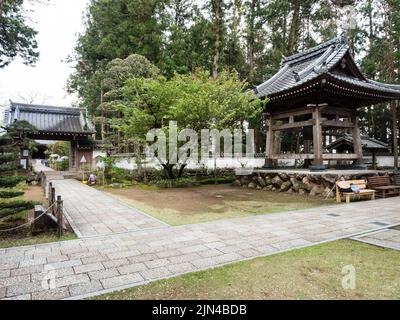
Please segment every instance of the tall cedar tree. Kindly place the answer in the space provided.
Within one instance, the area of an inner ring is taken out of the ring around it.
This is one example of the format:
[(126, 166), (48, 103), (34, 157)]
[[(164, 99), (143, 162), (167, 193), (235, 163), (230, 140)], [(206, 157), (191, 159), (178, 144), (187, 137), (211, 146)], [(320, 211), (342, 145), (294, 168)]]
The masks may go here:
[[(101, 76), (108, 62), (116, 58), (125, 58), (133, 53), (143, 55), (160, 69), (160, 73), (170, 79), (176, 74), (190, 74), (199, 69), (208, 70), (215, 78), (222, 69), (236, 70), (242, 80), (247, 80), (250, 89), (272, 76), (279, 70), (282, 57), (307, 49), (344, 32), (349, 39), (352, 51), (361, 64), (363, 70), (369, 77), (379, 81), (398, 83), (399, 58), (399, 0), (205, 0), (201, 2), (186, 0), (114, 0), (92, 0), (89, 6), (86, 31), (80, 36), (76, 49), (76, 68), (70, 82), (70, 89), (78, 92), (83, 104), (93, 115), (102, 103)], [(396, 115), (394, 106), (384, 105), (365, 109), (362, 113), (362, 132), (389, 143), (395, 140), (392, 128), (392, 115)], [(346, 5), (353, 5), (356, 24), (346, 29), (342, 24)], [(288, 135), (283, 142), (283, 150), (294, 148)], [(259, 125), (260, 137), (266, 136), (259, 118), (253, 126)], [(263, 149), (265, 144), (260, 138), (259, 146)]]

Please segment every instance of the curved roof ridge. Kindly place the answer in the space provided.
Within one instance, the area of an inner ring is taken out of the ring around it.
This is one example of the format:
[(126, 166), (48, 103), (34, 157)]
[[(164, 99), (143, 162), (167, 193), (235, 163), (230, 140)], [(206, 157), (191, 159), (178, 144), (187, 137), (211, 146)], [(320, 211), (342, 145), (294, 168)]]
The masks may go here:
[(398, 84), (393, 84), (383, 83), (370, 79), (367, 78), (366, 81), (373, 84), (384, 87), (389, 89), (400, 90), (400, 85)]
[(289, 65), (287, 64), (281, 68), (275, 75), (268, 80), (264, 82), (255, 88), (255, 92), (258, 93), (261, 91), (267, 86), (273, 82), (286, 71), (289, 67)]
[(31, 104), (27, 103), (15, 102), (11, 101), (11, 107), (21, 107), (31, 109), (51, 109), (60, 110), (77, 111), (82, 110), (84, 109), (79, 107), (65, 106), (45, 105), (39, 104)]
[(316, 55), (321, 50), (332, 45), (333, 44), (345, 41), (347, 42), (344, 37), (339, 36), (325, 42), (321, 44), (298, 53), (282, 59), (281, 63), (284, 64), (292, 62), (299, 59), (300, 58), (307, 58), (311, 55), (315, 53)]

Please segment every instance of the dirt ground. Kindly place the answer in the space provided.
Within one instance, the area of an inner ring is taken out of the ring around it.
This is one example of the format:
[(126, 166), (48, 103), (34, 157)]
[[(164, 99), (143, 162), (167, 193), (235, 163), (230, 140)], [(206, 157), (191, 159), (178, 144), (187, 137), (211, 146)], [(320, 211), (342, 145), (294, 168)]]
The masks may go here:
[(228, 185), (213, 185), (188, 188), (147, 190), (139, 188), (109, 189), (102, 190), (129, 204), (172, 225), (186, 224), (228, 218), (295, 210), (303, 209), (323, 205), (332, 204), (332, 200), (326, 200), (319, 198), (296, 194), (278, 193), (238, 188)]
[(28, 186), (24, 191), (25, 193), (23, 197), (26, 200), (38, 201), (39, 202), (44, 203), (48, 200), (46, 200), (44, 192), (41, 186)]

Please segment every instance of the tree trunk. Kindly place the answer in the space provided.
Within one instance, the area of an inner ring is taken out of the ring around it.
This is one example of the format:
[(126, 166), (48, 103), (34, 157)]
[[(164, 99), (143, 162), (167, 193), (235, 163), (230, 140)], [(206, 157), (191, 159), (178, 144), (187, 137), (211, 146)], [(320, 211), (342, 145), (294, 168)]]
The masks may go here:
[(252, 0), (250, 3), (250, 10), (248, 24), (247, 50), (247, 59), (249, 67), (249, 81), (252, 85), (253, 84), (254, 78), (254, 69), (255, 65), (254, 56), (254, 52), (255, 30), (255, 15), (256, 5), (258, 0)]
[(293, 0), (292, 4), (293, 6), (293, 15), (291, 23), (290, 31), (289, 36), (289, 41), (287, 50), (289, 55), (295, 53), (297, 47), (299, 30), (300, 28), (300, 13), (301, 1), (299, 0)]
[(218, 76), (219, 65), (220, 57), (221, 45), (222, 37), (221, 33), (222, 33), (221, 27), (222, 17), (222, 6), (221, 1), (223, 0), (214, 0), (213, 2), (214, 24), (215, 40), (214, 55), (213, 59), (212, 76), (215, 80)]
[(370, 51), (372, 49), (374, 33), (373, 28), (373, 13), (372, 4), (372, 0), (368, 0), (368, 11), (369, 29), (369, 36), (368, 34), (369, 42), (369, 47)]
[[(101, 116), (102, 116), (101, 121), (101, 138), (103, 142), (105, 141), (106, 137), (106, 135), (105, 112), (103, 109), (103, 105), (102, 107)], [(101, 89), (100, 100), (100, 105), (104, 104), (103, 103), (103, 98), (104, 92), (103, 94), (103, 89)]]

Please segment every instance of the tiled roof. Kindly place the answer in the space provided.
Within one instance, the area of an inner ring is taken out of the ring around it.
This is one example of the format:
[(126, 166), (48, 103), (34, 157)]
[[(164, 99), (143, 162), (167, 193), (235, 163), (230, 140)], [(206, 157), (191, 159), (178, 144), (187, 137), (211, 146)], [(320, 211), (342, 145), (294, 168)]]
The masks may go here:
[(62, 107), (16, 103), (12, 102), (10, 108), (5, 112), (4, 123), (6, 126), (17, 120), (25, 120), (31, 124), (40, 132), (65, 133), (86, 133), (88, 134), (96, 132), (92, 124), (89, 119), (86, 118), (84, 109), (68, 107)]
[[(324, 75), (332, 77), (337, 80), (361, 88), (378, 91), (382, 93), (398, 94), (400, 98), (400, 86), (394, 85), (384, 84), (367, 79), (361, 72), (354, 61), (350, 53), (350, 48), (345, 38), (341, 37), (337, 37), (320, 45), (295, 55), (283, 59), (281, 68), (273, 77), (262, 84), (256, 87), (255, 92), (258, 97), (269, 97), (293, 89), (303, 86), (307, 83), (319, 77)], [(351, 76), (347, 74), (338, 74), (335, 70), (345, 56), (349, 58), (347, 62), (352, 65), (355, 75)]]
[[(388, 145), (378, 140), (377, 140), (365, 135), (361, 135), (361, 141), (362, 147), (365, 149), (386, 150), (390, 147)], [(344, 134), (344, 135), (326, 147), (328, 150), (332, 150), (344, 145), (352, 146), (353, 144), (353, 138), (352, 136), (348, 134)]]
[(343, 82), (345, 82), (353, 85), (356, 86), (368, 89), (387, 93), (392, 93), (396, 94), (400, 93), (400, 85), (392, 85), (380, 83), (372, 80), (367, 79), (364, 81), (361, 80), (356, 78), (345, 76), (329, 72), (328, 74), (334, 78)]

